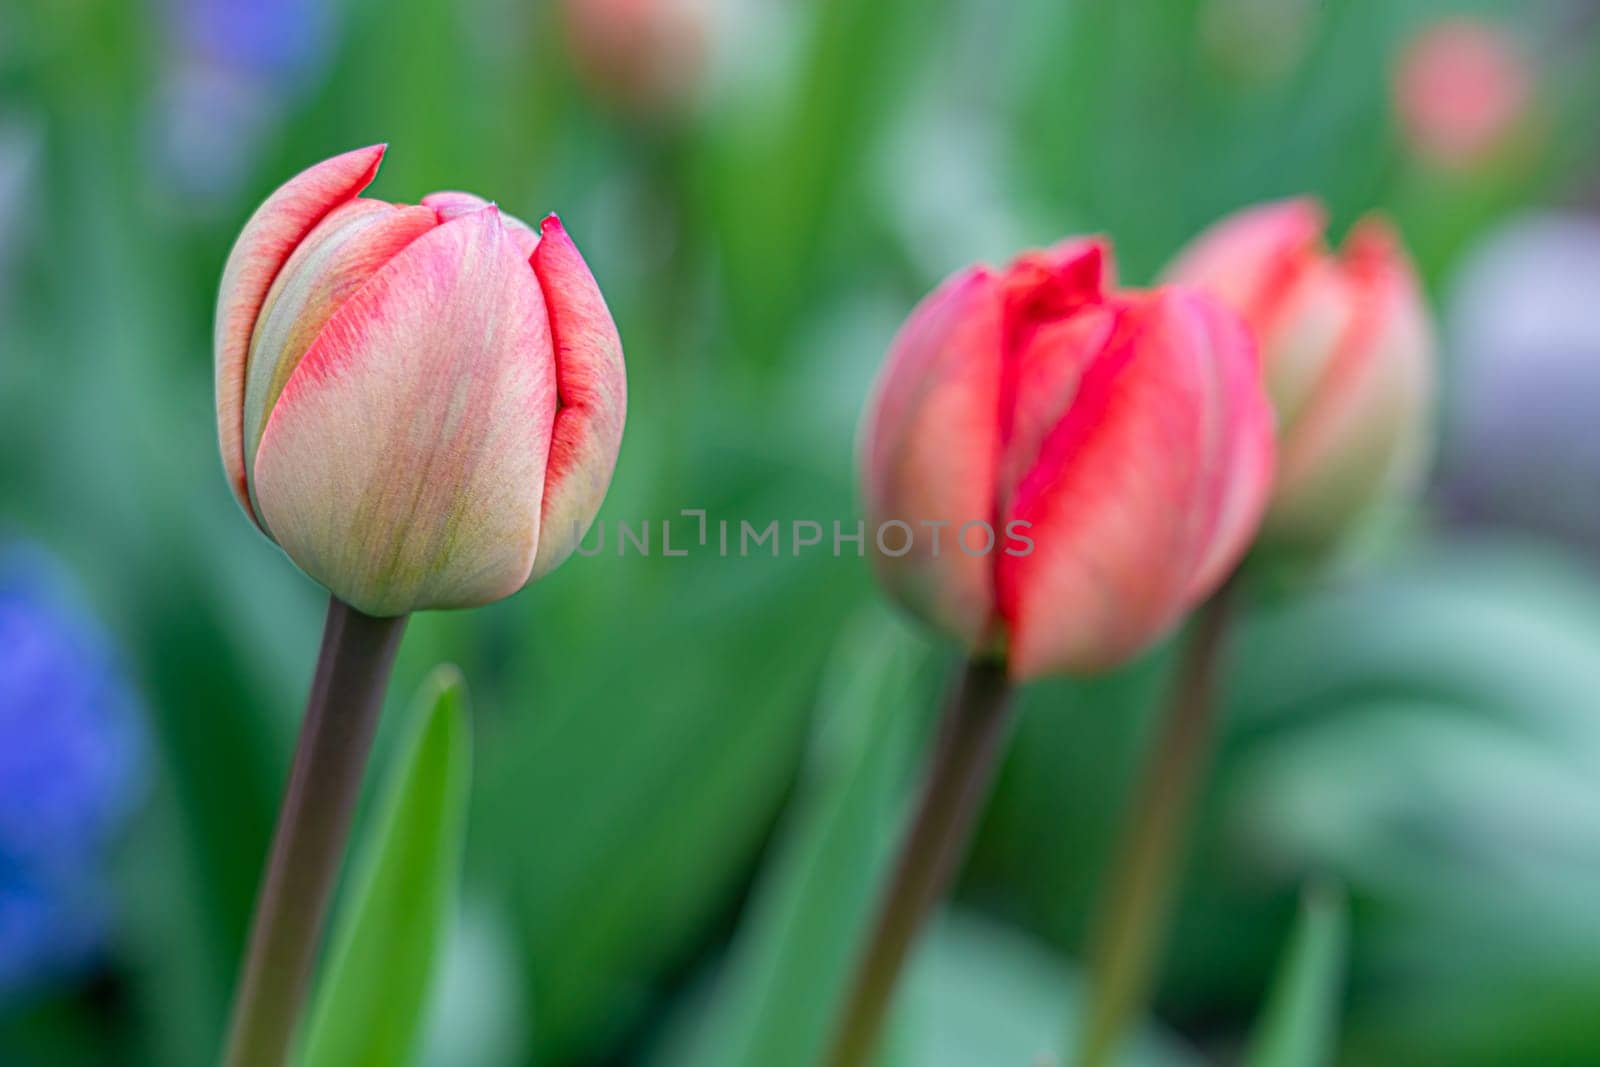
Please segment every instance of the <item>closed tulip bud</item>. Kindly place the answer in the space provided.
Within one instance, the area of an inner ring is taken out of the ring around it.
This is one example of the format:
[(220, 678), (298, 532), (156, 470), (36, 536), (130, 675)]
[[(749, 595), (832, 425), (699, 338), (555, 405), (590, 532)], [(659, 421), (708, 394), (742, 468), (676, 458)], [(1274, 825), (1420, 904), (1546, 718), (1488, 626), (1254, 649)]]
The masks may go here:
[(1324, 247), (1325, 213), (1314, 200), (1298, 199), (1249, 208), (1221, 221), (1194, 241), (1167, 272), (1170, 280), (1208, 289), (1242, 314), (1258, 339), (1266, 381), (1279, 423), (1279, 467), (1262, 539), (1299, 550), (1325, 549), (1382, 501), (1414, 488), (1421, 474), (1429, 436), (1428, 412), (1433, 382), (1433, 339), (1418, 279), (1396, 235), (1386, 223), (1371, 217), (1356, 225), (1337, 256)]
[[(963, 640), (974, 653), (1004, 650), (1013, 678), (1107, 669), (1138, 653), (1170, 628), (1229, 574), (1252, 538), (1267, 497), (1273, 466), (1273, 429), (1251, 338), (1238, 317), (1204, 294), (1177, 288), (1140, 292), (1111, 290), (1107, 249), (1095, 240), (1075, 240), (1021, 256), (1003, 271), (976, 266), (950, 278), (918, 306), (893, 343), (869, 408), (861, 448), (863, 494), (868, 517), (878, 532), (876, 562), (887, 589), (913, 611)], [(983, 552), (984, 523), (996, 532), (991, 551)], [(903, 529), (883, 530), (898, 522), (917, 532), (907, 548)]]
[(536, 231), (468, 193), (435, 193), (414, 207), (361, 197), (385, 151), (377, 145), (334, 157), (305, 170), (272, 194), (248, 221), (226, 263), (218, 302), (215, 345), (219, 437), (225, 472), (242, 507), (297, 565), (341, 599), (371, 616), (392, 616), (420, 609), (475, 606), (503, 598), (562, 562), (591, 523), (609, 484), (623, 429), (626, 388), (620, 343), (608, 309), (583, 259), (553, 215)]

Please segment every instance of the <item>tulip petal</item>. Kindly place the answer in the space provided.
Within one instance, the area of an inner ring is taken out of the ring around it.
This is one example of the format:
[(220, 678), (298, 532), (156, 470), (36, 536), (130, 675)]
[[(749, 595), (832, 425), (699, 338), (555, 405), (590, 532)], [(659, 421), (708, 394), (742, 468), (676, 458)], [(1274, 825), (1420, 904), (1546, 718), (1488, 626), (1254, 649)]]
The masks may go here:
[[(894, 340), (876, 387), (861, 441), (862, 483), (871, 540), (880, 540), (873, 561), (884, 579), (914, 611), (977, 648), (986, 638), (994, 611), (991, 558), (962, 552), (955, 541), (963, 524), (973, 521), (993, 522), (996, 512), (996, 483), (1000, 445), (1002, 291), (997, 275), (978, 266), (950, 278), (919, 304)], [(901, 528), (884, 528), (891, 521), (910, 525), (910, 538)], [(910, 550), (897, 554), (909, 538)]]
[(1045, 440), (1038, 463), (1023, 480), (1009, 509), (1008, 521), (1028, 521), (1035, 549), (1027, 556), (1002, 555), (997, 562), (998, 607), (1010, 626), (1010, 667), (1018, 679), (1056, 671), (1091, 672), (1117, 665), (1153, 640), (1181, 616), (1196, 560), (1215, 520), (1202, 505), (1216, 429), (1206, 353), (1195, 344), (1196, 323), (1173, 312), (1169, 296), (1159, 293), (1121, 306), (1117, 334), (1084, 372), (1073, 406)]
[[(441, 222), (447, 221), (465, 214), (473, 213), (491, 205), (489, 201), (470, 193), (458, 191), (440, 191), (423, 196), (421, 205), (434, 211)], [(539, 240), (539, 234), (534, 229), (520, 219), (502, 212), (501, 218), (509, 236), (525, 259), (531, 258)]]
[(333, 315), (292, 375), (270, 417), (256, 456), (254, 485), (268, 531), (301, 568), (345, 601), (372, 615), (487, 603), (513, 592), (527, 580), (536, 552), (555, 391), (548, 311), (498, 213), (491, 208), (439, 225), (399, 252)]
[(333, 209), (356, 196), (374, 178), (386, 147), (382, 144), (354, 150), (321, 162), (296, 175), (267, 198), (247, 222), (229, 255), (222, 277), (215, 320), (215, 366), (219, 440), (225, 472), (241, 507), (255, 519), (247, 483), (242, 416), (248, 351), (258, 314), (276, 276), (301, 240)]
[(558, 219), (553, 214), (542, 222), (542, 233), (531, 263), (548, 307), (558, 395), (542, 506), (543, 533), (532, 577), (543, 577), (568, 557), (592, 523), (607, 492), (620, 447), (626, 410), (626, 379), (621, 342), (606, 303), (585, 262)]
[(1322, 241), (1327, 214), (1316, 200), (1304, 197), (1259, 205), (1236, 212), (1199, 235), (1164, 273), (1165, 282), (1202, 288), (1241, 315), (1255, 334), (1261, 354), (1266, 385), (1282, 427), (1290, 427), (1311, 398), (1341, 336), (1346, 332), (1352, 310), (1348, 286), (1342, 270), (1327, 257)]
[(1048, 251), (1019, 257), (1005, 275), (1003, 361), (1000, 407), (1001, 451), (996, 500), (1003, 507), (1037, 457), (1044, 439), (1073, 403), (1086, 365), (1103, 350), (1114, 328), (1116, 316), (1102, 301), (1109, 271), (1109, 249), (1099, 240), (1082, 239), (1063, 242)]
[(325, 324), (345, 301), (404, 247), (438, 224), (437, 216), (429, 209), (358, 198), (335, 209), (302, 241), (279, 274), (261, 308), (250, 349), (245, 386), (244, 423), (247, 472), (252, 469), (265, 423), (285, 384)]
[(1320, 248), (1327, 215), (1316, 199), (1303, 197), (1257, 205), (1232, 214), (1197, 237), (1163, 275), (1163, 282), (1201, 286), (1216, 295), (1258, 329), (1283, 292), (1293, 285), (1299, 266)]
[(1380, 496), (1418, 474), (1425, 458), (1426, 434), (1420, 429), (1432, 383), (1432, 338), (1417, 277), (1396, 236), (1383, 222), (1370, 218), (1351, 230), (1342, 259), (1353, 301), (1353, 314), (1301, 417), (1284, 432), (1278, 492), (1268, 523), (1275, 534), (1305, 543), (1344, 526), (1343, 518), (1360, 513)]
[(1175, 294), (1200, 326), (1199, 346), (1213, 379), (1215, 417), (1212, 465), (1206, 475), (1213, 492), (1206, 506), (1213, 519), (1186, 596), (1194, 604), (1206, 598), (1231, 575), (1252, 543), (1271, 495), (1276, 457), (1274, 411), (1259, 385), (1261, 370), (1255, 342), (1242, 318), (1215, 300), (1195, 293)]
[(1265, 382), (1282, 426), (1288, 431), (1297, 421), (1311, 400), (1354, 316), (1354, 294), (1344, 271), (1328, 257), (1307, 256), (1296, 270), (1294, 279), (1282, 287), (1281, 297), (1254, 322), (1264, 363)]

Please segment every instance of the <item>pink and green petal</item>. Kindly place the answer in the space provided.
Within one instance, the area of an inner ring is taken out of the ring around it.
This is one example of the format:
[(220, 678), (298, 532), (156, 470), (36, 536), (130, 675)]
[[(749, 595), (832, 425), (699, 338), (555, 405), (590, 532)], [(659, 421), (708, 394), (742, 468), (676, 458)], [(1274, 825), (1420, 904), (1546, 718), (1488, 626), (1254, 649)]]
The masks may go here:
[(358, 198), (334, 210), (296, 249), (274, 283), (260, 312), (250, 349), (243, 414), (247, 470), (253, 466), (260, 438), (272, 409), (289, 378), (328, 320), (360, 287), (401, 250), (437, 224), (437, 216), (429, 209)]
[(219, 441), (225, 472), (240, 504), (254, 518), (248, 493), (242, 416), (248, 353), (258, 314), (277, 275), (300, 242), (330, 211), (359, 194), (375, 176), (386, 146), (378, 145), (351, 151), (316, 164), (292, 178), (267, 198), (246, 224), (228, 257), (221, 282), (215, 321), (215, 367)]
[(593, 521), (606, 494), (618, 456), (626, 412), (626, 376), (620, 339), (608, 308), (587, 264), (555, 215), (546, 218), (531, 263), (548, 310), (554, 353), (557, 397), (542, 508), (542, 535), (532, 578), (548, 574), (571, 554)]
[(1315, 199), (1303, 197), (1257, 205), (1237, 212), (1200, 234), (1165, 272), (1163, 282), (1199, 286), (1219, 297), (1260, 330), (1274, 305), (1292, 282), (1301, 263), (1321, 249), (1327, 214)]
[(253, 480), (263, 519), (272, 536), (308, 574), (358, 609), (376, 615), (483, 604), (510, 594), (527, 581), (535, 558), (555, 396), (549, 313), (498, 213), (489, 208), (437, 226), (397, 254), (334, 314), (295, 370), (270, 416), (257, 456)]
[(1275, 535), (1304, 544), (1316, 540), (1318, 531), (1339, 530), (1349, 516), (1358, 514), (1417, 475), (1425, 458), (1427, 399), (1432, 389), (1432, 336), (1415, 272), (1390, 228), (1376, 220), (1367, 220), (1353, 230), (1345, 245), (1344, 264), (1354, 302), (1353, 316), (1304, 414), (1284, 436), (1279, 488), (1267, 523)]
[(1354, 293), (1342, 267), (1326, 256), (1307, 257), (1295, 270), (1293, 280), (1283, 288), (1277, 302), (1252, 325), (1260, 343), (1265, 384), (1285, 433), (1289, 432), (1315, 397), (1316, 390), (1343, 337), (1348, 333), (1355, 311)]

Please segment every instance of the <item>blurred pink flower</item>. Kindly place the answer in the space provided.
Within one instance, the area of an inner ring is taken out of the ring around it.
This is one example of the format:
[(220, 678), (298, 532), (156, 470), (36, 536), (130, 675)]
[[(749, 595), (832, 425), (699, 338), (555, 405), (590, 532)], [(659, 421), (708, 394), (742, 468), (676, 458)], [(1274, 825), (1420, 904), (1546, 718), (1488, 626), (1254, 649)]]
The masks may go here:
[(711, 15), (707, 0), (561, 0), (563, 26), (575, 70), (590, 89), (613, 105), (637, 115), (666, 116), (684, 109), (704, 79), (709, 58)]
[(1382, 219), (1368, 218), (1354, 227), (1338, 255), (1324, 244), (1325, 212), (1315, 200), (1297, 199), (1250, 207), (1227, 217), (1196, 238), (1166, 271), (1168, 280), (1204, 287), (1243, 315), (1259, 342), (1266, 383), (1279, 421), (1280, 467), (1263, 536), (1309, 548), (1329, 543), (1386, 496), (1412, 486), (1419, 476), (1429, 439), (1434, 374), (1432, 329), (1415, 272), (1396, 234)]
[(1518, 45), (1508, 32), (1492, 23), (1456, 17), (1435, 22), (1414, 39), (1403, 52), (1393, 81), (1394, 104), (1400, 128), (1408, 147), (1423, 160), (1445, 167), (1468, 167), (1480, 163), (1502, 149), (1528, 113), (1533, 92), (1533, 75)]

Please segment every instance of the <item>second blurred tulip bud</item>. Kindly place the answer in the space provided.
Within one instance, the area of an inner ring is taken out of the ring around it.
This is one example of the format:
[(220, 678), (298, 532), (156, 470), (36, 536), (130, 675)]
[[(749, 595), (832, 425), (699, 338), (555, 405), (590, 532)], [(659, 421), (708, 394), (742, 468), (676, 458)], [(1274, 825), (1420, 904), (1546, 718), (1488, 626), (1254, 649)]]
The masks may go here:
[(1075, 240), (1021, 256), (1003, 271), (976, 266), (949, 279), (914, 311), (890, 350), (867, 415), (861, 447), (863, 495), (874, 530), (902, 527), (876, 544), (879, 573), (894, 596), (980, 653), (1004, 649), (1013, 678), (1106, 669), (1134, 655), (1163, 634), (1227, 576), (1252, 538), (1267, 497), (1273, 465), (1272, 425), (1253, 344), (1239, 318), (1210, 297), (1180, 288), (1131, 293), (1110, 288), (1108, 250), (1096, 240)]
[(562, 13), (566, 39), (576, 71), (589, 88), (616, 107), (638, 116), (669, 116), (684, 109), (698, 90), (709, 60), (711, 16), (708, 0), (563, 0)]
[(1485, 162), (1512, 145), (1520, 128), (1527, 126), (1533, 104), (1535, 79), (1528, 62), (1510, 32), (1492, 22), (1450, 17), (1428, 26), (1405, 50), (1394, 75), (1393, 104), (1404, 146), (1417, 157), (1445, 169), (1466, 169)]
[(1417, 276), (1395, 232), (1382, 221), (1371, 217), (1356, 225), (1337, 255), (1324, 247), (1324, 211), (1314, 200), (1298, 199), (1252, 207), (1226, 218), (1198, 237), (1167, 271), (1169, 281), (1205, 287), (1243, 315), (1258, 339), (1267, 387), (1279, 419), (1279, 470), (1263, 538), (1299, 549), (1323, 549), (1385, 498), (1411, 489), (1420, 475), (1429, 439), (1434, 356), (1432, 332)]

